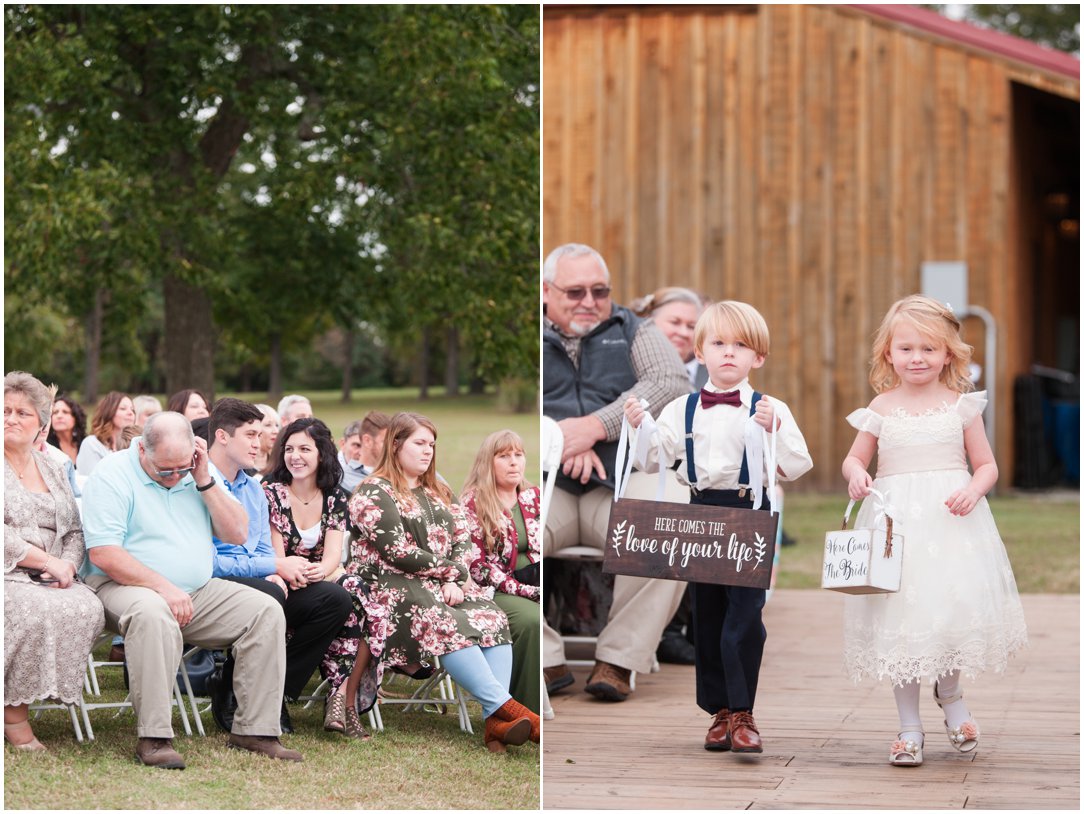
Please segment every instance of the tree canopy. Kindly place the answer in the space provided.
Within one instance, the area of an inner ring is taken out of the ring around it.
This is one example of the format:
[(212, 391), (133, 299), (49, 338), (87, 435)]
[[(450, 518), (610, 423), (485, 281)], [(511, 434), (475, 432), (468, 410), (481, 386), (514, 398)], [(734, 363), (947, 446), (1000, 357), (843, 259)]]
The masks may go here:
[(127, 369), (164, 382), (166, 390), (216, 387), (216, 361), (275, 369), (284, 353), (305, 351), (328, 328), (379, 334), (395, 348), (415, 346), (426, 329), (454, 326), (470, 350), (471, 374), (493, 381), (517, 373), (537, 378), (538, 137), (538, 9), (531, 6), (249, 6), (17, 5), (6, 7), (5, 72), (5, 335), (9, 364), (68, 378), (77, 357), (84, 358), (84, 394), (97, 388), (99, 370)]

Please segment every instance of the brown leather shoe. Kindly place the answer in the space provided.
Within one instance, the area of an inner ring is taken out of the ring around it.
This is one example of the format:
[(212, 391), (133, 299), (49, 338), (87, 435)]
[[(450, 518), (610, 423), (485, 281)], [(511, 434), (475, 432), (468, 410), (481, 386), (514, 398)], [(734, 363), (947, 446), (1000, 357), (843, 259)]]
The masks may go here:
[(543, 668), (544, 677), (546, 684), (547, 692), (552, 695), (574, 683), (574, 677), (566, 665), (562, 664), (554, 667)]
[(738, 753), (759, 753), (763, 751), (761, 739), (751, 712), (747, 711), (730, 713), (730, 729), (731, 751)]
[(108, 657), (108, 661), (113, 662), (119, 662), (123, 663), (126, 659), (125, 654), (125, 648), (123, 643), (118, 645), (112, 645)]
[(283, 747), (277, 736), (249, 736), (230, 733), (227, 744), (228, 748), (242, 749), (276, 759), (300, 762), (304, 759), (300, 752)]
[(137, 742), (136, 757), (143, 765), (165, 769), (185, 769), (185, 764), (181, 756), (173, 749), (171, 739), (165, 738), (158, 738), (140, 737)]
[(584, 691), (602, 700), (617, 702), (625, 700), (632, 691), (630, 686), (631, 670), (597, 660)]
[(716, 713), (705, 738), (704, 749), (712, 751), (729, 751), (731, 747), (730, 722), (730, 711), (724, 707)]

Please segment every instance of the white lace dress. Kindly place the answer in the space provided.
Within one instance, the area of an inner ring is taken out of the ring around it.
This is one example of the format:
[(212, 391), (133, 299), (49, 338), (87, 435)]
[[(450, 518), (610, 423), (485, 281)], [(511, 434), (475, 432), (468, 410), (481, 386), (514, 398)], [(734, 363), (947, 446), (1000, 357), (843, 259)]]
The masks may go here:
[[(844, 659), (847, 670), (855, 681), (867, 676), (900, 684), (915, 679), (933, 679), (956, 669), (970, 677), (987, 670), (1004, 671), (1009, 655), (1028, 643), (1025, 621), (1011, 566), (985, 496), (966, 517), (953, 516), (944, 504), (949, 495), (968, 484), (970, 476), (965, 457), (963, 431), (986, 406), (986, 393), (962, 394), (956, 403), (915, 416), (899, 409), (884, 417), (864, 407), (847, 416), (849, 424), (878, 438), (878, 469), (874, 487), (884, 493), (897, 533), (905, 538), (900, 592), (844, 597)], [(878, 510), (872, 497), (863, 502), (853, 527), (872, 527)]]

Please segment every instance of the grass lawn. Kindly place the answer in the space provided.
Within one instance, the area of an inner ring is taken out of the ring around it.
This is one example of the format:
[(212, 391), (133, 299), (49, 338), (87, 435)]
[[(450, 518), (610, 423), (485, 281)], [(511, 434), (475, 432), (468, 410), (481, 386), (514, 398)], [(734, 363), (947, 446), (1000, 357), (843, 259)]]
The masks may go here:
[[(990, 498), (991, 509), (1010, 558), (1019, 590), (1028, 593), (1078, 593), (1080, 588), (1080, 505), (1078, 492), (1034, 493), (1018, 492)], [(782, 549), (777, 586), (781, 588), (820, 588), (824, 533), (840, 527), (847, 500), (845, 492), (838, 494), (787, 493), (785, 501), (784, 528), (798, 543)]]
[[(338, 391), (313, 391), (302, 393), (312, 401), (314, 415), (327, 424), (338, 442), (347, 424), (363, 417), (370, 410), (379, 410), (391, 415), (398, 411), (409, 411), (423, 414), (432, 420), (438, 429), (437, 469), (458, 495), (482, 440), (492, 432), (503, 429), (512, 429), (523, 437), (531, 482), (540, 483), (542, 478), (538, 472), (540, 424), (537, 411), (519, 414), (500, 410), (496, 394), (467, 395), (451, 398), (445, 396), (443, 388), (430, 388), (431, 397), (426, 400), (417, 399), (417, 388), (353, 390), (351, 404), (343, 405)], [(222, 393), (256, 403), (264, 402), (267, 393)]]
[[(483, 745), (480, 706), (469, 702), (475, 735), (460, 732), (455, 713), (404, 712), (400, 706), (382, 707), (385, 730), (364, 743), (322, 730), (322, 703), (306, 711), (300, 703), (290, 706), (295, 733), (283, 738), (285, 745), (303, 752), (303, 764), (281, 762), (226, 748), (226, 734), (219, 730), (208, 712), (202, 716), (208, 736), (184, 737), (178, 714), (174, 714), (175, 746), (188, 764), (184, 772), (149, 769), (135, 761), (135, 718), (131, 711), (97, 710), (90, 713), (96, 740), (85, 745), (77, 745), (65, 712), (47, 711), (34, 724), (35, 731), (50, 750), (47, 754), (28, 754), (5, 748), (4, 771), (5, 808), (14, 809), (536, 809), (540, 808), (539, 747), (533, 744), (509, 748), (506, 755), (490, 754)], [(126, 694), (117, 668), (105, 668), (98, 673), (106, 699), (120, 702)]]

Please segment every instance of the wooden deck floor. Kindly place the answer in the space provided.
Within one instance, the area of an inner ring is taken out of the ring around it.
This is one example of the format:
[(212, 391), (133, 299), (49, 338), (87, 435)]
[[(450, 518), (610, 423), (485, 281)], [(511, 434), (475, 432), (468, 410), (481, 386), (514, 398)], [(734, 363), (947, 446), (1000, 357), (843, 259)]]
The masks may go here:
[(759, 757), (707, 752), (701, 746), (710, 719), (695, 706), (693, 667), (663, 665), (661, 672), (637, 676), (637, 688), (629, 700), (618, 704), (598, 702), (582, 691), (588, 669), (575, 669), (576, 684), (551, 698), (557, 718), (545, 723), (543, 745), (543, 808), (552, 809), (913, 809), (917, 808), (1080, 809), (1080, 711), (1079, 595), (1025, 595), (1023, 601), (1031, 642), (1002, 675), (988, 675), (964, 684), (965, 695), (983, 733), (977, 752), (963, 756), (950, 748), (930, 691), (924, 688), (921, 712), (927, 735), (923, 766), (905, 769), (887, 765), (887, 752), (898, 725), (890, 686), (865, 681), (856, 686), (842, 673), (842, 597), (827, 591), (777, 591), (764, 611), (768, 637), (755, 714), (766, 748)]

